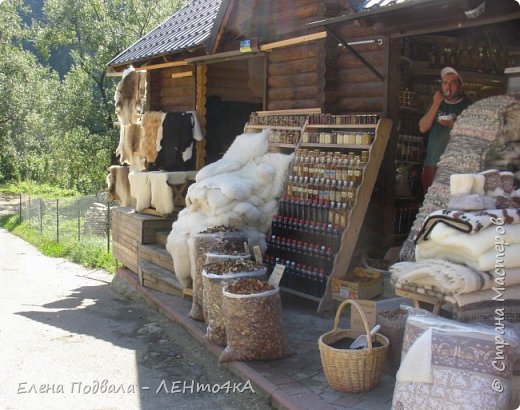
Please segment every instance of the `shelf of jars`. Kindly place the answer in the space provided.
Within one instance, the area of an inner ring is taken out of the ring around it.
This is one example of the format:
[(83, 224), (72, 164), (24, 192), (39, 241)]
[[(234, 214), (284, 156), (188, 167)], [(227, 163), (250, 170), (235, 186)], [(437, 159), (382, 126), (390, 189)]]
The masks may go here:
[(295, 149), (301, 138), (303, 127), (308, 123), (308, 114), (304, 111), (299, 113), (292, 110), (287, 112), (281, 111), (269, 113), (270, 112), (252, 112), (250, 116), (249, 121), (244, 127), (244, 131), (253, 130), (271, 129), (272, 131), (269, 136), (269, 145), (280, 148)]
[[(391, 120), (381, 119), (379, 114), (357, 114), (337, 116), (327, 114), (309, 115), (308, 124), (303, 127), (302, 140), (297, 148), (284, 195), (280, 201), (278, 214), (274, 216), (271, 235), (268, 239), (266, 263), (272, 270), (277, 263), (286, 266), (280, 288), (296, 295), (320, 302), (318, 310), (323, 310), (330, 301), (330, 278), (345, 276), (364, 217), (390, 132)], [(353, 130), (354, 144), (343, 144), (350, 138), (344, 130), (349, 128)], [(333, 131), (315, 132), (320, 129)], [(349, 120), (352, 124), (341, 124)], [(355, 123), (359, 121), (368, 122), (363, 124)]]

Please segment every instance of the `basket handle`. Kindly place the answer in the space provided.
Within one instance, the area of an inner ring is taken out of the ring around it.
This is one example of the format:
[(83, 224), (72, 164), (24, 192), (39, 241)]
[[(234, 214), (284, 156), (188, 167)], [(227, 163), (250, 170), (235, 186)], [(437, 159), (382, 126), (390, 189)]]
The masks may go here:
[(356, 301), (349, 299), (345, 299), (339, 306), (337, 310), (335, 318), (333, 332), (337, 332), (339, 328), (338, 327), (340, 316), (345, 306), (349, 304), (355, 307), (358, 311), (361, 317), (363, 324), (365, 328), (368, 345), (368, 349), (372, 351), (372, 339), (370, 335), (370, 329), (364, 312), (360, 305)]

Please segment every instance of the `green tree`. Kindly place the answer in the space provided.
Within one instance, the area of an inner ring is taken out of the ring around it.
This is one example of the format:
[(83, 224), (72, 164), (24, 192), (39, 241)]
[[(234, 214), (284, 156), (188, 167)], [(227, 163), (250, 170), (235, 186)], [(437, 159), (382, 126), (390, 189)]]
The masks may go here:
[(35, 33), (37, 40), (37, 47), (44, 56), (49, 56), (53, 48), (66, 47), (70, 49), (75, 67), (87, 75), (92, 85), (91, 95), (101, 108), (94, 113), (99, 118), (91, 118), (90, 127), (104, 122), (105, 129), (111, 129), (114, 120), (113, 97), (115, 82), (106, 77), (105, 64), (120, 52), (144, 35), (159, 23), (172, 15), (186, 1), (176, 0), (160, 0), (156, 1), (144, 0), (92, 0), (76, 2), (70, 2), (59, 0), (46, 0), (44, 6), (44, 19), (35, 26)]
[[(20, 16), (29, 13), (22, 0), (6, 0), (0, 4), (0, 145), (0, 182), (15, 179), (30, 179), (88, 192), (102, 188), (106, 173), (117, 138), (117, 131), (113, 130), (114, 113), (113, 98), (116, 81), (105, 76), (105, 64), (114, 56), (144, 35), (159, 23), (173, 14), (185, 2), (180, 0), (86, 0), (78, 2), (55, 0), (43, 0), (43, 18), (33, 20), (31, 28), (25, 27)], [(50, 68), (42, 65), (36, 56), (21, 46), (28, 41), (35, 46), (43, 58), (49, 57), (54, 50), (70, 50), (73, 65), (62, 79)]]

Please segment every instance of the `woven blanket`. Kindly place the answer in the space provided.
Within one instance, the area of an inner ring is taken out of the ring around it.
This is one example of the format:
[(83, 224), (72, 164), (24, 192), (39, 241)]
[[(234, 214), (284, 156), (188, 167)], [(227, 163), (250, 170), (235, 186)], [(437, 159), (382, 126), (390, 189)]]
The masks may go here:
[(475, 292), (453, 295), (447, 295), (445, 298), (446, 301), (454, 304), (460, 307), (473, 304), (480, 304), (483, 302), (488, 302), (493, 300), (493, 298), (497, 298), (505, 300), (515, 300), (520, 302), (520, 285), (508, 286), (502, 292), (501, 288), (483, 290)]
[(455, 320), (466, 322), (479, 322), (494, 325), (497, 318), (497, 311), (501, 311), (500, 318), (501, 320), (513, 323), (520, 323), (520, 300), (514, 299), (509, 300), (499, 301), (487, 301), (468, 304), (458, 308), (453, 308), (453, 315)]
[(510, 96), (497, 96), (484, 99), (474, 103), (461, 113), (455, 124), (445, 151), (437, 165), (437, 171), (433, 183), (426, 194), (424, 202), (417, 215), (409, 235), (402, 247), (400, 255), (401, 260), (415, 261), (415, 246), (414, 239), (421, 228), (423, 220), (433, 211), (447, 208), (450, 198), (450, 175), (455, 174), (461, 174), (478, 173), (485, 168), (485, 160), (488, 153), (497, 139), (506, 139), (508, 135), (502, 135), (502, 130), (517, 127), (505, 124), (505, 119), (510, 111), (520, 110), (520, 100)]
[(400, 262), (393, 265), (389, 268), (392, 283), (397, 287), (404, 287), (412, 283), (417, 286), (426, 289), (433, 289), (445, 294), (452, 294), (467, 293), (491, 287), (494, 279), (492, 273), (478, 272), (466, 266), (461, 265), (440, 260), (428, 260), (420, 262)]
[[(502, 209), (467, 212), (456, 210), (452, 210), (444, 209), (433, 212), (425, 219), (423, 224), (415, 239), (416, 244), (422, 240), (427, 240), (430, 233), (435, 226), (441, 222), (461, 232), (470, 233), (478, 232), (488, 227), (506, 224), (520, 224), (520, 208), (509, 208), (507, 209)], [(507, 233), (507, 226), (503, 228)]]
[[(416, 343), (420, 343), (426, 357), (416, 356), (420, 362), (418, 366), (418, 370), (430, 368), (429, 380), (411, 380), (397, 376), (392, 405), (392, 409), (431, 409), (464, 410), (485, 409), (489, 410), (508, 409), (511, 390), (510, 380), (513, 366), (508, 366), (501, 372), (493, 367), (493, 360), (487, 359), (495, 357), (497, 347), (495, 338), (496, 332), (494, 327), (463, 324), (430, 315), (419, 313), (415, 314), (413, 312), (408, 316), (403, 343), (403, 352), (402, 367), (407, 364), (408, 355), (413, 352)], [(511, 363), (514, 355), (514, 346), (505, 345), (503, 350), (505, 363)], [(504, 387), (503, 391), (497, 392), (491, 386), (497, 378)], [(516, 344), (514, 336), (508, 332), (503, 339), (508, 343)], [(424, 338), (429, 338), (429, 343), (424, 343)], [(426, 360), (430, 361), (430, 366), (425, 365)], [(413, 370), (413, 362), (409, 367)]]

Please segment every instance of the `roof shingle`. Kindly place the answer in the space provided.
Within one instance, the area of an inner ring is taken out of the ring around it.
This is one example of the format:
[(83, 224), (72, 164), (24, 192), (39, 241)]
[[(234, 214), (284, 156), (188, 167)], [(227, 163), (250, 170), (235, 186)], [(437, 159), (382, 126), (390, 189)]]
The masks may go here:
[(191, 0), (190, 3), (162, 23), (110, 61), (107, 65), (110, 66), (120, 65), (173, 53), (192, 48), (200, 45), (209, 38), (213, 31), (215, 25), (220, 24), (217, 20), (220, 9), (226, 6), (227, 1), (221, 0)]

